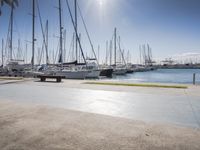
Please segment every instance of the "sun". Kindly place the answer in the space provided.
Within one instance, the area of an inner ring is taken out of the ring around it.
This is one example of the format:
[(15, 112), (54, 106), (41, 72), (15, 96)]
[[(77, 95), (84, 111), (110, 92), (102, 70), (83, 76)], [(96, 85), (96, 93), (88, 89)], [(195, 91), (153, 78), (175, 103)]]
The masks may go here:
[(101, 6), (103, 5), (103, 0), (99, 0), (100, 7)]
[(99, 5), (102, 6), (104, 5), (104, 1), (106, 0), (98, 0)]

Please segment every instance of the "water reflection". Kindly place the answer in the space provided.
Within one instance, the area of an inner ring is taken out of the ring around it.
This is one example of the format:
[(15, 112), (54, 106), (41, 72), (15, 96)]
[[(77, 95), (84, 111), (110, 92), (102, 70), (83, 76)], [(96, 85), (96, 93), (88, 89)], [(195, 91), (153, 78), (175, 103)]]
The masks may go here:
[(128, 74), (125, 76), (117, 76), (114, 78), (109, 80), (112, 80), (123, 81), (131, 83), (132, 82), (153, 82), (170, 83), (192, 83), (193, 79), (193, 73), (195, 73), (197, 74), (197, 78), (196, 79), (197, 83), (200, 83), (200, 69), (158, 69), (158, 70), (146, 72), (137, 72), (132, 74)]

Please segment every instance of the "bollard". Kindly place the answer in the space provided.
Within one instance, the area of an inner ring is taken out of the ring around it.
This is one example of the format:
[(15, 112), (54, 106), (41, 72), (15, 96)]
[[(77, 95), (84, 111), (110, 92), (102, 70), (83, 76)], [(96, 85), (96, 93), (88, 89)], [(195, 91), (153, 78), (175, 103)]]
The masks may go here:
[(194, 72), (193, 77), (193, 85), (197, 84), (196, 83), (196, 74)]

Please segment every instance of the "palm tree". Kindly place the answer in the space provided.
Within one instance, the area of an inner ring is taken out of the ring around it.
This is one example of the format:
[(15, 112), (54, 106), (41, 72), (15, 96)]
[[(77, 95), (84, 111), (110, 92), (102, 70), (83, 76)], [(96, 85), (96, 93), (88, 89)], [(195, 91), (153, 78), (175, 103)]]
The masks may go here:
[(15, 9), (15, 6), (18, 6), (18, 0), (0, 0), (0, 17), (1, 15), (1, 8), (4, 4), (5, 3), (11, 7), (14, 7)]

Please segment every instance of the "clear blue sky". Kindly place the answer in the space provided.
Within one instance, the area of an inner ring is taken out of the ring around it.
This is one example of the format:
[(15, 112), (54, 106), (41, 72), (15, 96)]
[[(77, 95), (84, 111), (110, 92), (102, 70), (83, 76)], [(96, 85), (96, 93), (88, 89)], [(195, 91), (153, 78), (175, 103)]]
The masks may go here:
[[(139, 44), (149, 43), (152, 48), (154, 58), (163, 58), (177, 54), (185, 53), (187, 52), (200, 53), (200, 0), (77, 0), (81, 8), (93, 42), (96, 49), (99, 43), (101, 47), (101, 56), (105, 55), (106, 40), (110, 40), (112, 36), (114, 27), (117, 27), (119, 35), (121, 36), (122, 42), (122, 47), (126, 50), (130, 50), (132, 56), (133, 62), (137, 62), (139, 59)], [(31, 0), (20, 0), (19, 6), (15, 11), (15, 20), (14, 47), (16, 47), (18, 38), (21, 38), (23, 49), (25, 46), (25, 40), (31, 41), (31, 16), (29, 15), (31, 12)], [(58, 10), (54, 7), (58, 7), (58, 0), (39, 0), (41, 12), (44, 24), (48, 18), (50, 26), (50, 51), (56, 50), (58, 44), (58, 40), (55, 36), (59, 35), (58, 24)], [(69, 17), (65, 0), (62, 0), (64, 27), (67, 31), (67, 47), (69, 50), (73, 30), (70, 18)], [(2, 9), (3, 14), (0, 18), (0, 38), (6, 38), (7, 33), (10, 10), (6, 5)], [(84, 51), (86, 53), (91, 53), (91, 49), (81, 22), (80, 17), (79, 18), (79, 30), (82, 34), (82, 39)], [(41, 47), (42, 38), (38, 15), (37, 16), (37, 25), (36, 27), (37, 47)], [(31, 53), (31, 46), (29, 43), (29, 53)], [(71, 4), (73, 8), (73, 0), (69, 0)]]

